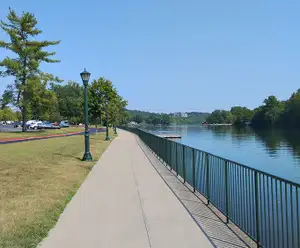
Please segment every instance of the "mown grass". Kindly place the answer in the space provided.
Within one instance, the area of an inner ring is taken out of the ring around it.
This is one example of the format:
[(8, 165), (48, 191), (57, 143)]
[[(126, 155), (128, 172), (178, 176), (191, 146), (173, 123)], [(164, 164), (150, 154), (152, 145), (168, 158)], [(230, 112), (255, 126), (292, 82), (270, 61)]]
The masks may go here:
[(81, 159), (83, 155), (84, 147), (84, 143), (83, 136), (75, 136), (11, 144), (1, 145), (0, 156), (0, 247), (15, 248), (30, 248), (34, 247), (46, 236), (48, 232), (55, 224), (60, 214), (69, 200), (70, 200), (89, 172), (92, 167), (110, 143), (105, 140), (105, 133), (99, 133), (91, 136), (91, 151), (93, 155), (94, 162), (82, 162)]
[(42, 136), (54, 134), (62, 134), (66, 133), (79, 132), (84, 131), (84, 128), (80, 127), (68, 127), (70, 128), (52, 129), (47, 130), (29, 131), (24, 133), (22, 132), (0, 132), (0, 141), (1, 139), (12, 138), (21, 138)]

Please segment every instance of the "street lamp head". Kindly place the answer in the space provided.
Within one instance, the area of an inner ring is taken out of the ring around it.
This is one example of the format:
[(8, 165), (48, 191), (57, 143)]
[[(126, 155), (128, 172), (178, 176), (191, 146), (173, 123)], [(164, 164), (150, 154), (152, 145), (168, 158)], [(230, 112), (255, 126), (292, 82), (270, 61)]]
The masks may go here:
[(81, 73), (80, 74), (81, 78), (85, 87), (86, 85), (87, 87), (90, 77), (91, 74), (90, 73), (86, 71), (86, 69), (84, 69), (84, 71)]

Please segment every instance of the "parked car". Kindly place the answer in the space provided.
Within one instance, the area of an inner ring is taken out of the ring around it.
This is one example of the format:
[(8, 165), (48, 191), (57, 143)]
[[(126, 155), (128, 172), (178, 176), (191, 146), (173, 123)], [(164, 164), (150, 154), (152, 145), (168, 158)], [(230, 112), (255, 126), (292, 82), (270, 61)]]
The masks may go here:
[(37, 128), (40, 129), (59, 129), (62, 127), (53, 124), (47, 121), (44, 122), (43, 121), (40, 125), (39, 124)]
[(31, 125), (39, 121), (35, 120), (28, 120), (26, 123), (26, 127), (29, 128), (30, 128)]
[(65, 121), (61, 121), (59, 125), (61, 126), (59, 127), (66, 128), (64, 127), (69, 127), (69, 123), (66, 119)]
[(38, 129), (39, 126), (43, 124), (43, 122), (39, 121), (35, 122), (33, 122), (33, 123), (29, 125), (29, 129)]
[(14, 122), (13, 127), (14, 125), (14, 128), (22, 127), (23, 122)]

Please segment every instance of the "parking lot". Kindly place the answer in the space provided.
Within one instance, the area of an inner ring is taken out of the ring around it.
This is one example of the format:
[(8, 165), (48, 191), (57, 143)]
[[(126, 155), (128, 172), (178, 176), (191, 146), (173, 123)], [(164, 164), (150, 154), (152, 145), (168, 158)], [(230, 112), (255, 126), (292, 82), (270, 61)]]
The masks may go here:
[[(22, 128), (21, 127), (15, 128), (14, 129), (13, 125), (4, 125), (0, 124), (0, 132), (21, 132), (22, 130)], [(35, 132), (40, 130), (32, 130), (28, 129), (27, 132)]]
[(22, 131), (22, 128), (14, 128), (13, 125), (4, 125), (0, 124), (0, 132), (15, 132)]

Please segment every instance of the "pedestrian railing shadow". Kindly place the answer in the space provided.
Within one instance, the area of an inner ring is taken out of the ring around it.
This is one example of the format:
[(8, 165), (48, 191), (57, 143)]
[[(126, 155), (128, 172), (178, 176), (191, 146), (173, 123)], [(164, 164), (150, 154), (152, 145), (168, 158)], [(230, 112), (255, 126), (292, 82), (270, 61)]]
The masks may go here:
[(160, 161), (143, 142), (138, 139), (138, 143), (153, 166), (171, 190), (183, 205), (204, 233), (215, 247), (220, 248), (245, 248), (243, 247), (252, 248), (257, 247), (257, 244), (252, 240), (233, 223), (225, 224), (225, 217), (221, 212), (211, 205), (206, 205), (206, 199), (201, 194), (192, 192), (187, 185), (182, 183), (182, 181), (178, 178), (174, 172), (169, 170), (169, 168)]

